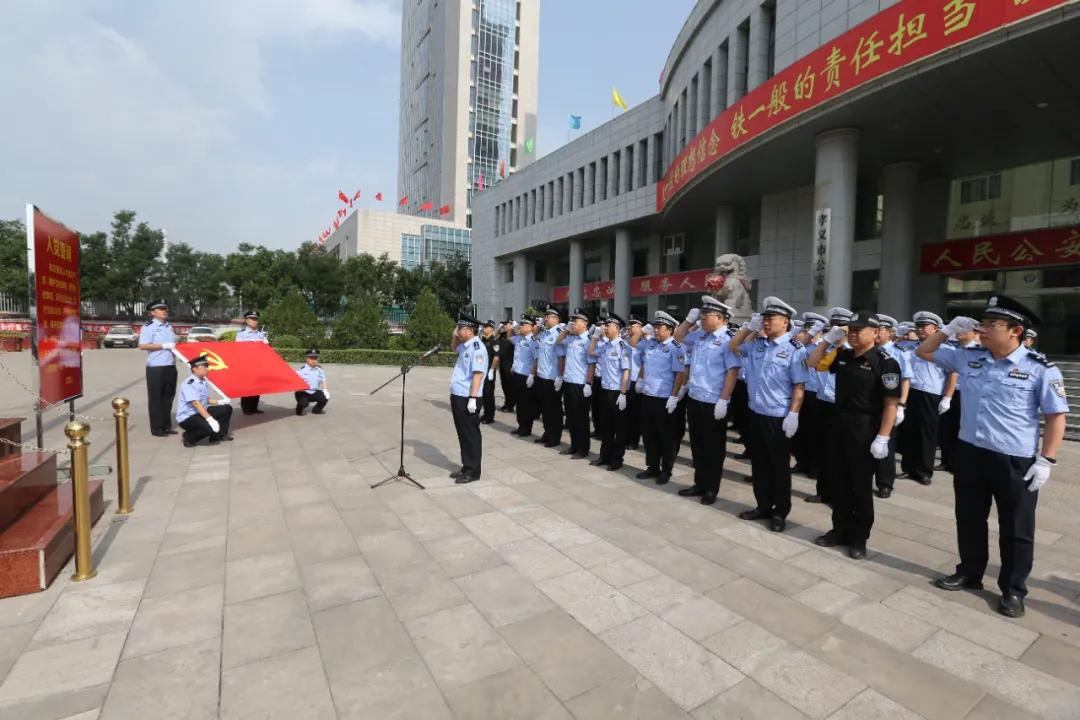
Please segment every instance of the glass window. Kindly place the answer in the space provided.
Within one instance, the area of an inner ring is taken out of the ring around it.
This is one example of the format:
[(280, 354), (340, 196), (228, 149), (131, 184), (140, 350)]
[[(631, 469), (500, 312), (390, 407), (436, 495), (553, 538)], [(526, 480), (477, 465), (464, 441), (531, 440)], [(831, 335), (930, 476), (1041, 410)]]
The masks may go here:
[(1080, 158), (1075, 158), (1070, 161), (1070, 185), (1080, 185)]
[(543, 261), (534, 261), (534, 282), (546, 282), (547, 278), (547, 263)]

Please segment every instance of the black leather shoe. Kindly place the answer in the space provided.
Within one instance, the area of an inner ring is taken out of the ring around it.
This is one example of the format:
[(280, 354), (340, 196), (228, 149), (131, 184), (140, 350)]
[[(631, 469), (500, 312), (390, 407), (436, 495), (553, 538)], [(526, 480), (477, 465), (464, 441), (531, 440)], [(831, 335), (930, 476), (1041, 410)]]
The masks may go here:
[(298, 416), (302, 416), (304, 413), (304, 407), (298, 405), (295, 409), (295, 414)]
[(607, 471), (616, 471), (620, 470), (623, 466), (622, 462), (611, 463)]
[(178, 433), (180, 432), (173, 428), (170, 428), (166, 430), (166, 435), (175, 435), (180, 434)]
[(663, 485), (667, 484), (670, 480), (670, 474), (661, 474), (655, 481), (656, 485)]
[(1025, 610), (1023, 599), (1016, 595), (1012, 594), (1002, 595), (998, 608), (999, 613), (1011, 618), (1019, 618), (1024, 616)]
[(866, 559), (866, 548), (864, 543), (860, 545), (851, 545), (848, 550), (848, 554), (851, 559), (858, 560)]
[(660, 475), (659, 470), (648, 468), (643, 471), (636, 474), (635, 477), (637, 479), (647, 479), (657, 477)]
[(585, 459), (589, 457), (588, 453), (582, 452), (580, 453), (576, 453), (571, 456), (571, 459), (579, 460), (580, 459)]
[(476, 481), (480, 479), (480, 475), (471, 475), (466, 473), (459, 476), (455, 481), (456, 484), (465, 484)]
[(678, 491), (678, 495), (685, 497), (693, 497), (700, 496), (704, 495), (704, 490), (696, 486), (689, 486), (691, 487), (684, 488)]
[(932, 479), (929, 477), (917, 477), (916, 479), (921, 485), (928, 486), (932, 483)]
[(594, 466), (598, 466), (607, 465), (608, 461), (602, 458), (598, 457), (593, 460), (589, 462), (589, 465)]
[(576, 451), (572, 448), (567, 448), (560, 451), (558, 455), (571, 455), (576, 454)]
[(196, 443), (190, 441), (185, 438), (181, 440), (185, 448), (192, 448), (196, 447)]
[(815, 544), (822, 547), (832, 547), (843, 544), (843, 539), (835, 530), (831, 530), (817, 537), (814, 541)]
[(317, 409), (313, 409), (311, 414), (317, 414), (322, 415), (320, 414), (325, 414), (325, 410)]
[(818, 494), (814, 494), (804, 498), (804, 502), (818, 504), (823, 502), (821, 496), (817, 495)]
[(460, 470), (449, 473), (448, 477), (455, 479), (461, 475), (466, 474), (464, 468), (460, 469)]
[(701, 498), (701, 505), (713, 505), (716, 501), (718, 495), (711, 493), (705, 493)]
[(783, 532), (786, 527), (786, 522), (784, 518), (774, 516), (770, 520), (770, 530), (773, 532)]
[(534, 444), (538, 444), (545, 443), (545, 440), (542, 436), (535, 439), (534, 440)]
[(892, 492), (892, 488), (886, 487), (879, 487), (876, 491), (876, 496), (881, 499), (887, 499), (891, 496)]
[(764, 512), (757, 508), (754, 509), (743, 511), (739, 513), (740, 519), (747, 520), (756, 520), (768, 517), (768, 513)]
[(951, 591), (957, 591), (967, 589), (982, 590), (983, 586), (982, 582), (977, 580), (972, 580), (958, 573), (940, 578), (932, 582), (935, 586), (941, 589)]

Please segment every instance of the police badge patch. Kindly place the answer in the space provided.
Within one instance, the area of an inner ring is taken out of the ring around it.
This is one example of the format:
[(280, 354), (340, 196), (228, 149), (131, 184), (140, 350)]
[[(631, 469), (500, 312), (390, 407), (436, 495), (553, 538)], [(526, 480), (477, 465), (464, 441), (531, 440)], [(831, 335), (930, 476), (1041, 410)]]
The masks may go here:
[(1051, 382), (1051, 387), (1054, 393), (1063, 398), (1067, 397), (1066, 396), (1066, 389), (1063, 380), (1055, 380)]
[(884, 373), (881, 377), (883, 387), (889, 390), (893, 390), (897, 388), (900, 381), (900, 377), (898, 373)]

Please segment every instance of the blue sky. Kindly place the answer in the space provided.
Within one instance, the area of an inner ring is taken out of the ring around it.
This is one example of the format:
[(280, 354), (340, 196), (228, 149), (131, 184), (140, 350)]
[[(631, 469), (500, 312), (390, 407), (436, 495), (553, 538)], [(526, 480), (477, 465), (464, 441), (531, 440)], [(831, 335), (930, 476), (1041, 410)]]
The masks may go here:
[[(375, 0), (79, 0), (0, 1), (0, 80), (8, 109), (0, 116), (5, 142), (0, 144), (0, 218), (20, 217), (28, 200), (80, 232), (106, 230), (114, 209), (134, 209), (150, 224), (167, 229), (170, 240), (225, 253), (243, 241), (288, 248), (315, 237), (334, 215), (338, 187), (349, 193), (362, 188), (364, 205), (375, 205), (374, 192), (383, 191), (390, 211), (396, 191), (400, 2)], [(584, 132), (610, 118), (610, 87), (614, 83), (631, 106), (655, 94), (666, 53), (694, 2), (690, 0), (545, 0), (541, 6), (541, 30), (538, 156), (566, 142), (566, 116), (582, 114)]]

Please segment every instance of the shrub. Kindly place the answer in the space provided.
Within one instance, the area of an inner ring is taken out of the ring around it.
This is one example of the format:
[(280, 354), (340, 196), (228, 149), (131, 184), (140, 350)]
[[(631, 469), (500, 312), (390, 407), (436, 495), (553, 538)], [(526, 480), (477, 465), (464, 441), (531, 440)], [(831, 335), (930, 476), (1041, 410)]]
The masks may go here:
[(238, 330), (230, 330), (222, 333), (217, 339), (220, 342), (231, 342), (235, 341)]
[(449, 344), (454, 327), (454, 320), (440, 308), (435, 295), (430, 288), (425, 288), (418, 296), (414, 309), (407, 319), (405, 333), (400, 342), (402, 347), (420, 350), (426, 350), (440, 343)]
[(325, 341), (325, 332), (305, 298), (293, 287), (263, 312), (263, 319), (269, 332), (275, 335), (293, 335), (300, 341), (297, 346), (318, 347)]
[(304, 344), (295, 336), (286, 334), (276, 335), (277, 334), (268, 336), (272, 346), (276, 348), (301, 348)]
[(378, 301), (372, 295), (363, 295), (350, 299), (347, 310), (341, 318), (334, 323), (331, 341), (334, 348), (363, 348), (386, 349), (389, 338), (389, 328)]
[[(394, 366), (414, 363), (419, 356), (418, 352), (374, 349), (328, 349), (320, 351), (320, 362), (328, 364), (360, 364)], [(439, 367), (453, 367), (457, 359), (456, 353), (443, 351), (425, 359), (420, 365)], [(305, 360), (303, 348), (276, 348), (281, 357), (290, 363), (301, 363)]]

